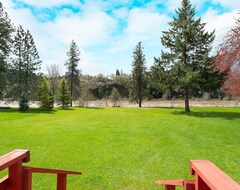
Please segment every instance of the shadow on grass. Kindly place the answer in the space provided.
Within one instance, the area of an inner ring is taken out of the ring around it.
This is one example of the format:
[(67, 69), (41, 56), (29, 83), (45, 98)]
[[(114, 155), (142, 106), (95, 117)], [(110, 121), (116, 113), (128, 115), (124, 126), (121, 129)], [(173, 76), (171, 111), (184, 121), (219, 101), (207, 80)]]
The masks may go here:
[(178, 115), (182, 115), (186, 116), (202, 118), (221, 118), (229, 120), (240, 119), (240, 112), (223, 112), (207, 111), (193, 111), (189, 112), (181, 111), (173, 111), (172, 114)]
[(165, 106), (167, 107), (162, 106), (164, 107), (158, 106), (154, 106), (156, 107), (151, 107), (149, 108), (158, 109), (167, 109), (171, 110), (180, 109), (184, 109), (181, 107), (169, 107)]
[(76, 106), (75, 108), (89, 109), (105, 109), (102, 107), (88, 107)]
[(0, 108), (0, 112), (5, 113), (18, 113), (16, 112), (26, 114), (32, 113), (39, 114), (37, 113), (42, 114), (53, 114), (58, 110), (49, 110), (51, 111), (42, 110), (38, 108), (31, 108), (25, 112), (22, 112), (18, 111), (18, 108), (13, 108), (7, 107), (9, 108)]

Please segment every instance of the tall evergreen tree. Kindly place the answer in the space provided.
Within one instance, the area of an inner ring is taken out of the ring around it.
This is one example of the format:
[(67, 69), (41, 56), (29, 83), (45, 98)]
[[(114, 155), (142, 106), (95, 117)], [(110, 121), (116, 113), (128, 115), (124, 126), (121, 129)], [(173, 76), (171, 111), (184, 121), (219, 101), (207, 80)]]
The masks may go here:
[(10, 20), (1, 2), (0, 3), (0, 99), (3, 95), (3, 93), (6, 86), (6, 76), (8, 67), (7, 58), (10, 52), (11, 45), (12, 41), (12, 34), (14, 30)]
[(39, 85), (38, 83), (38, 79), (37, 75), (39, 74), (38, 72), (40, 69), (41, 62), (32, 36), (29, 31), (25, 32), (21, 25), (19, 26), (17, 30), (13, 46), (14, 46), (13, 52), (14, 56), (14, 58), (12, 68), (13, 72), (16, 73), (13, 77), (12, 82), (13, 82), (11, 91), (14, 98), (19, 97), (24, 93), (27, 98), (32, 97), (35, 95)]
[(63, 79), (60, 84), (58, 96), (58, 100), (62, 107), (62, 109), (64, 109), (69, 105), (70, 101), (70, 97), (66, 81), (64, 80), (66, 79)]
[(141, 42), (139, 42), (135, 48), (133, 52), (132, 72), (132, 84), (131, 89), (130, 96), (133, 101), (138, 103), (140, 108), (142, 106), (142, 102), (146, 88), (146, 69), (145, 62), (146, 62), (144, 53), (143, 52), (143, 48)]
[(208, 59), (208, 55), (211, 49), (211, 45), (215, 37), (214, 32), (209, 33), (205, 31), (205, 23), (201, 23), (201, 18), (195, 19), (195, 8), (191, 4), (189, 0), (183, 0), (181, 4), (181, 8), (176, 9), (176, 15), (170, 23), (169, 22), (170, 28), (168, 31), (164, 31), (162, 36), (161, 41), (164, 46), (170, 50), (166, 52), (162, 52), (162, 59), (166, 61), (171, 70), (172, 74), (173, 80), (175, 80), (177, 85), (184, 90), (185, 98), (185, 111), (190, 111), (189, 104), (189, 91), (193, 86), (198, 85), (199, 81), (201, 77), (200, 69)]
[(70, 91), (71, 98), (70, 102), (70, 106), (72, 106), (72, 101), (76, 99), (80, 96), (80, 70), (76, 67), (78, 67), (78, 63), (80, 60), (80, 53), (79, 49), (73, 39), (72, 42), (70, 44), (70, 48), (68, 52), (67, 53), (68, 59), (65, 64), (67, 66), (66, 79), (67, 80)]
[(53, 96), (50, 92), (49, 85), (47, 79), (44, 77), (39, 87), (39, 94), (40, 108), (44, 110), (51, 110), (53, 107), (54, 102), (53, 100)]

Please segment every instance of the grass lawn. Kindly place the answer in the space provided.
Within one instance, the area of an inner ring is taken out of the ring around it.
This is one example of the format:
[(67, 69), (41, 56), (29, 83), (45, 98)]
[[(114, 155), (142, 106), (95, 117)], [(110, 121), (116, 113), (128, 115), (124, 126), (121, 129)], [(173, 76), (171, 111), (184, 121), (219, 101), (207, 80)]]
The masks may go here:
[[(170, 179), (193, 178), (189, 173), (189, 159), (206, 159), (210, 160), (231, 176), (235, 180), (240, 184), (240, 108), (192, 108), (192, 113), (184, 113), (183, 108), (153, 108), (149, 109), (127, 108), (77, 108), (73, 110), (56, 110), (49, 113), (33, 109), (26, 113), (19, 113), (14, 109), (0, 109), (0, 156), (14, 149), (31, 149), (31, 161), (28, 165), (82, 171), (83, 176), (68, 176), (68, 190), (74, 190), (81, 189), (85, 190), (96, 189), (106, 190), (127, 189), (131, 190), (152, 189), (165, 189), (153, 183), (158, 179)], [(34, 174), (33, 185), (33, 190), (50, 190), (55, 189), (55, 175)], [(0, 176), (5, 175), (1, 171)]]

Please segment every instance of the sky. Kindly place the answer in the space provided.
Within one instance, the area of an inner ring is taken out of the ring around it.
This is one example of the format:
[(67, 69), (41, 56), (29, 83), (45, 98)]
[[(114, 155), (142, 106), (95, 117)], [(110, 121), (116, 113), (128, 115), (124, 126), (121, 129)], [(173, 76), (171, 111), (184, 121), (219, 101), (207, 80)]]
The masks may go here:
[[(163, 48), (160, 39), (163, 31), (168, 30), (168, 22), (172, 20), (176, 10), (181, 4), (181, 0), (79, 0), (1, 0), (10, 18), (15, 26), (21, 25), (33, 35), (42, 63), (42, 72), (46, 73), (47, 65), (58, 64), (62, 75), (66, 72), (64, 64), (67, 59), (66, 53), (69, 49), (69, 45), (72, 40), (76, 42), (81, 52), (79, 65), (79, 69), (85, 74), (96, 75), (100, 73), (107, 75), (115, 74), (116, 69), (121, 70), (125, 73), (131, 73), (132, 55), (133, 50), (140, 40), (144, 48), (144, 53), (146, 57), (146, 66), (149, 68), (153, 65), (154, 57), (159, 57)], [(215, 29), (216, 33), (216, 37), (213, 46), (213, 53), (217, 48), (227, 31), (231, 28), (235, 26), (235, 18), (240, 17), (237, 13), (240, 11), (240, 0), (191, 0), (192, 5), (196, 7), (196, 17), (201, 17), (206, 24), (205, 28), (210, 32)]]

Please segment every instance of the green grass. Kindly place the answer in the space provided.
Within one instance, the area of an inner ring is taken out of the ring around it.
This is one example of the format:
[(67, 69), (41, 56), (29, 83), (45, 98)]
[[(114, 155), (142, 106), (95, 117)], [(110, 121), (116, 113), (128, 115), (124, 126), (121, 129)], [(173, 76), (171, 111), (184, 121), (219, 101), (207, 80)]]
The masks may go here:
[[(68, 176), (68, 189), (72, 190), (79, 189), (100, 189), (104, 190), (127, 189), (137, 190), (146, 189), (162, 189), (164, 188), (154, 184), (154, 180), (161, 179), (191, 179), (192, 177), (189, 173), (189, 159), (209, 159), (239, 183), (240, 179), (240, 108), (192, 108), (192, 113), (185, 113), (182, 108), (153, 108), (149, 109), (127, 108), (107, 108), (103, 109), (85, 108), (77, 108), (73, 110), (56, 110), (49, 113), (33, 109), (26, 113), (19, 113), (14, 109), (0, 109), (0, 156), (14, 149), (31, 149), (31, 161), (26, 165), (82, 171), (83, 176)], [(48, 190), (55, 189), (55, 175), (34, 174), (33, 185), (33, 190)]]

